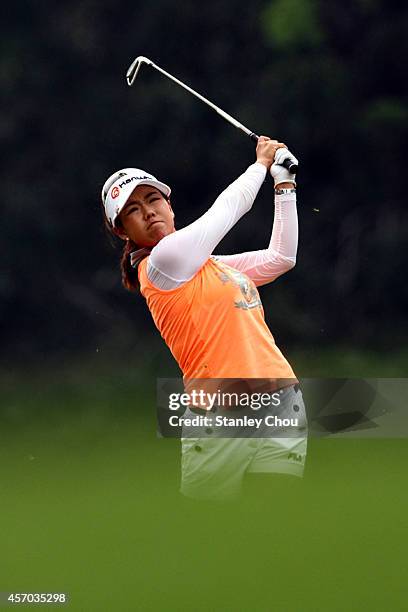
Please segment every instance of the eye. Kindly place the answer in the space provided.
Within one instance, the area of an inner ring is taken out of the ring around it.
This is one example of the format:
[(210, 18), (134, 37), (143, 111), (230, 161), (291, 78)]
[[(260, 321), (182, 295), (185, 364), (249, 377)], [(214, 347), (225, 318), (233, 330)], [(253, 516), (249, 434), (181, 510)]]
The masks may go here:
[(139, 206), (135, 205), (131, 205), (128, 209), (126, 213), (128, 215), (134, 212), (138, 212), (139, 210)]

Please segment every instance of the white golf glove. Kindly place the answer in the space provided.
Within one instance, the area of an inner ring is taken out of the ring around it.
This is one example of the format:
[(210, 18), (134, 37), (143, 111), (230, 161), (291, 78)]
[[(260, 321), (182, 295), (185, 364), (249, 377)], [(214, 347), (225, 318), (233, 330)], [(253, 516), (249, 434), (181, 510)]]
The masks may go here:
[(274, 185), (282, 183), (289, 183), (296, 184), (296, 176), (288, 171), (285, 167), (281, 165), (285, 159), (290, 159), (294, 163), (298, 164), (297, 158), (286, 148), (279, 148), (275, 154), (274, 162), (270, 168), (270, 172), (274, 180)]

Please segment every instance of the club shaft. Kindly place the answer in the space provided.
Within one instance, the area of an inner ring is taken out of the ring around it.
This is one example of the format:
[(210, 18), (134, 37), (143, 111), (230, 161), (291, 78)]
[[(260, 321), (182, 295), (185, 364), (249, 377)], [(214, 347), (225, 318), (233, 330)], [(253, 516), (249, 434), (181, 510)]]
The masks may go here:
[[(143, 62), (149, 65), (193, 95), (214, 110), (224, 119), (250, 137), (254, 142), (258, 142), (258, 135), (253, 132), (205, 97), (166, 71), (144, 56), (140, 56), (134, 60), (128, 71), (126, 76), (129, 87), (133, 84)], [(281, 164), (284, 166), (292, 173), (296, 173), (298, 166), (288, 159), (287, 159)]]
[(250, 136), (253, 132), (238, 121), (233, 117), (224, 111), (205, 97), (200, 94), (196, 91), (175, 77), (152, 62), (150, 65), (177, 84), (182, 87), (189, 92), (216, 111), (219, 115), (246, 134)]

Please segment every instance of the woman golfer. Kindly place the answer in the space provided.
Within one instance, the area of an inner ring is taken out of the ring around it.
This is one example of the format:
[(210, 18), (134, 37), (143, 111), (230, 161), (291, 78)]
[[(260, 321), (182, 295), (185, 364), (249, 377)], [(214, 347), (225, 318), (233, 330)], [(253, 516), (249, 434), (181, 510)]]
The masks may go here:
[[(123, 285), (131, 292), (140, 288), (156, 325), (183, 373), (184, 381), (244, 379), (268, 381), (268, 389), (280, 398), (281, 415), (297, 418), (300, 424), (295, 434), (273, 434), (262, 426), (254, 437), (226, 437), (215, 428), (202, 425), (189, 430), (183, 428), (181, 493), (196, 498), (226, 498), (235, 496), (246, 473), (261, 472), (303, 475), (307, 444), (304, 406), (297, 379), (290, 365), (277, 346), (265, 320), (261, 301), (256, 287), (269, 283), (295, 266), (298, 236), (295, 179), (281, 164), (288, 157), (297, 161), (283, 143), (261, 136), (256, 147), (256, 162), (223, 191), (206, 213), (186, 227), (176, 231), (170, 197), (170, 188), (150, 174), (139, 169), (127, 168), (113, 174), (104, 184), (102, 195), (106, 225), (111, 232), (125, 241), (121, 265)], [(227, 255), (213, 255), (214, 250), (226, 234), (251, 208), (268, 170), (275, 182), (275, 211), (270, 245), (263, 250)], [(207, 413), (203, 406), (189, 406), (183, 418)]]

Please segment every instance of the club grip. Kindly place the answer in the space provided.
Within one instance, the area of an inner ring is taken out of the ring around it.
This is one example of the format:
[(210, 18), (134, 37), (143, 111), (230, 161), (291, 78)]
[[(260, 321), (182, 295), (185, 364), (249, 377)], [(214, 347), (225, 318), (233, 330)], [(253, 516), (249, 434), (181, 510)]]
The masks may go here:
[[(289, 159), (285, 159), (283, 163), (281, 165), (285, 167), (290, 173), (295, 174), (297, 174), (296, 173), (298, 169), (298, 165), (294, 163)], [(256, 143), (258, 142), (259, 136), (253, 132), (249, 134), (249, 135), (252, 141)]]

